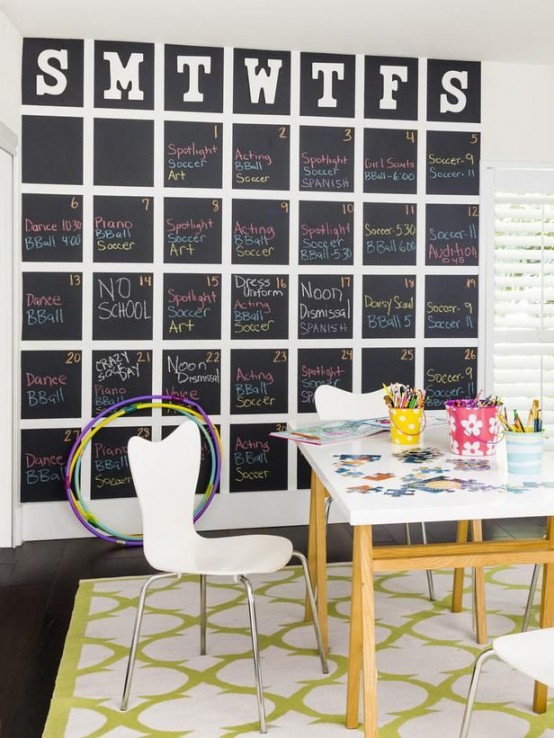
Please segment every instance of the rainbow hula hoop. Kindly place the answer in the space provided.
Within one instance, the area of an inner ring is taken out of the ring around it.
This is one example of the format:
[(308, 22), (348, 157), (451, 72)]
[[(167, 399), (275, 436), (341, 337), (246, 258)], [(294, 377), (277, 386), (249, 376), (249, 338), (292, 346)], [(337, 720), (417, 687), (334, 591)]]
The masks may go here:
[(169, 395), (150, 395), (131, 398), (114, 404), (92, 419), (82, 430), (71, 449), (65, 467), (65, 491), (72, 510), (79, 521), (89, 532), (102, 539), (125, 546), (141, 546), (143, 542), (142, 535), (119, 533), (100, 521), (89, 508), (81, 493), (80, 480), (81, 461), (84, 450), (96, 434), (113, 420), (130, 414), (138, 410), (149, 408), (164, 408), (174, 410), (188, 417), (197, 424), (209, 448), (211, 459), (211, 472), (204, 494), (194, 510), (194, 521), (198, 520), (210, 504), (219, 484), (221, 469), (221, 441), (217, 430), (201, 406), (192, 401)]

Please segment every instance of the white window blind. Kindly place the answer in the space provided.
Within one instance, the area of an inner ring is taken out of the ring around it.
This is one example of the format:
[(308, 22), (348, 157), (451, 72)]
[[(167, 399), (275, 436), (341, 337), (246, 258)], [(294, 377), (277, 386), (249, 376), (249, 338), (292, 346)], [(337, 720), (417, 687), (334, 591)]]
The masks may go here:
[(493, 300), (489, 302), (492, 311), (493, 365), (492, 377), (494, 390), (502, 399), (510, 412), (517, 408), (525, 422), (532, 399), (540, 399), (545, 429), (554, 435), (554, 172), (539, 170), (538, 178), (533, 177), (530, 172), (510, 172), (509, 177), (496, 177), (494, 212)]

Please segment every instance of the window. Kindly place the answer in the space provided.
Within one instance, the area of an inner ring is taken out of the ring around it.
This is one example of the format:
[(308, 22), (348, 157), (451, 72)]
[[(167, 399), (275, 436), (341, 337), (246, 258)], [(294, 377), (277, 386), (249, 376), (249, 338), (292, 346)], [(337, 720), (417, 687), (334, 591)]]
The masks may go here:
[(491, 238), (493, 249), (489, 248), (486, 285), (487, 325), (488, 387), (502, 398), (509, 412), (517, 408), (524, 422), (533, 399), (538, 397), (543, 411), (543, 423), (546, 428), (554, 428), (554, 171), (548, 170), (494, 170), (494, 208)]

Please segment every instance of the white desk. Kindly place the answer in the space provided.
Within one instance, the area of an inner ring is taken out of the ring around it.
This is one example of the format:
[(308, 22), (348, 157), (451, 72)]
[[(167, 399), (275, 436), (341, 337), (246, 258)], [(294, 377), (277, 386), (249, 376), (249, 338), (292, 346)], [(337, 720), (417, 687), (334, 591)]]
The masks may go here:
[[(459, 465), (471, 459), (452, 455), (448, 448), (447, 424), (427, 429), (419, 447), (392, 445), (388, 432), (356, 440), (322, 446), (298, 444), (313, 471), (310, 510), (309, 554), (311, 571), (318, 591), (318, 608), (324, 637), (328, 643), (327, 614), (325, 497), (328, 492), (354, 529), (351, 618), (346, 716), (346, 727), (354, 728), (358, 726), (360, 670), (363, 666), (364, 736), (370, 738), (377, 737), (377, 712), (373, 572), (395, 570), (452, 568), (463, 573), (463, 568), (524, 563), (545, 563), (540, 621), (542, 627), (554, 625), (554, 508), (554, 460), (551, 453), (546, 454), (540, 479), (527, 479), (507, 475), (504, 444), (499, 444), (496, 455), (488, 458), (490, 470), (464, 469)], [(457, 543), (400, 546), (372, 546), (372, 524), (440, 521), (461, 521)], [(467, 521), (536, 516), (547, 516), (546, 538), (527, 540), (467, 541)], [(365, 479), (338, 472), (339, 454), (360, 455), (364, 453), (381, 457), (356, 467), (366, 475), (393, 474), (390, 478)], [(396, 455), (414, 449), (436, 449), (441, 455), (422, 463), (406, 463)], [(536, 684), (533, 705), (536, 712), (545, 712), (547, 691), (545, 686)], [(484, 599), (482, 595), (478, 604), (478, 619), (484, 618)], [(361, 484), (376, 488), (365, 492), (351, 490)], [(406, 480), (407, 475), (417, 475), (418, 479)]]

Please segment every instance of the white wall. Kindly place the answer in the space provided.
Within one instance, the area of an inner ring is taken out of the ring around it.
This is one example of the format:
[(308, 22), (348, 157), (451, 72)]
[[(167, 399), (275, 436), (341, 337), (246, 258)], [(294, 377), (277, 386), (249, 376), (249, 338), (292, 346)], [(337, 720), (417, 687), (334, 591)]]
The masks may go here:
[(21, 36), (0, 11), (0, 69), (4, 70), (0, 78), (0, 312), (3, 318), (0, 328), (0, 349), (6, 358), (0, 365), (0, 385), (4, 389), (3, 411), (0, 417), (0, 547), (11, 546), (14, 541), (13, 518), (13, 430), (14, 426), (12, 400), (13, 365), (11, 348), (13, 344), (13, 269), (14, 247), (13, 228), (14, 202), (18, 199), (14, 189), (14, 179), (13, 170), (17, 171), (17, 159), (13, 155), (20, 132), (20, 80)]
[(20, 103), (21, 97), (20, 88), (21, 47), (22, 41), (21, 36), (2, 11), (0, 11), (0, 68), (3, 72), (0, 76), (0, 121), (18, 135), (20, 130)]
[(495, 162), (513, 163), (554, 164), (554, 138), (553, 134), (554, 108), (554, 66), (482, 63), (482, 118), (483, 126), (481, 158), (489, 164)]

